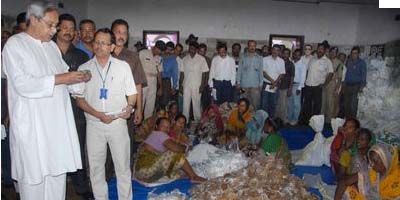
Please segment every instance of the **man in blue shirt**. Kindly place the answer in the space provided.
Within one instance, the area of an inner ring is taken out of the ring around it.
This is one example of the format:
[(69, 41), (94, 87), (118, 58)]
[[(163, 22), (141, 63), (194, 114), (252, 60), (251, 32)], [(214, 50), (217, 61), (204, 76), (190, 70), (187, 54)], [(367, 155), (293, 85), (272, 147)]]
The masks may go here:
[(260, 105), (260, 92), (262, 88), (263, 82), (263, 60), (261, 56), (257, 55), (256, 51), (256, 47), (257, 43), (253, 40), (248, 40), (248, 48), (247, 52), (240, 61), (238, 69), (236, 76), (236, 82), (237, 82), (236, 86), (238, 90), (242, 89), (243, 93), (242, 96), (248, 99), (254, 108), (254, 109), (258, 109)]
[(92, 58), (93, 56), (93, 45), (92, 43), (94, 39), (94, 35), (96, 30), (95, 22), (89, 19), (85, 19), (81, 21), (79, 25), (80, 33), (80, 41), (76, 44), (76, 48), (77, 48), (83, 51), (87, 54), (89, 58)]
[(162, 59), (163, 69), (161, 73), (162, 81), (162, 88), (161, 92), (162, 94), (159, 101), (160, 105), (160, 106), (164, 107), (167, 106), (170, 101), (175, 100), (176, 102), (176, 94), (179, 86), (178, 85), (178, 64), (175, 56), (174, 55), (174, 50), (175, 46), (173, 42), (169, 42), (167, 43), (166, 44), (166, 50)]
[(344, 82), (344, 88), (343, 92), (344, 96), (344, 110), (346, 118), (351, 117), (357, 117), (358, 101), (358, 93), (362, 92), (363, 89), (366, 85), (366, 72), (367, 70), (365, 61), (359, 58), (360, 48), (356, 46), (351, 49), (351, 59), (348, 60), (346, 66), (347, 71), (346, 72)]

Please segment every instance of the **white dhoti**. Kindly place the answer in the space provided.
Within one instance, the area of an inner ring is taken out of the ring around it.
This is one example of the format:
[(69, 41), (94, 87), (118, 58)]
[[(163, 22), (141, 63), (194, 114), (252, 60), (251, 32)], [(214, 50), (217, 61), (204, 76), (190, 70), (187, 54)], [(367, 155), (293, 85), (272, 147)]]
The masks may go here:
[(96, 122), (88, 120), (87, 125), (87, 147), (90, 170), (90, 179), (94, 196), (96, 200), (108, 200), (108, 187), (105, 178), (105, 163), (107, 155), (107, 142), (109, 146), (115, 168), (117, 179), (118, 199), (122, 200), (132, 200), (131, 170), (130, 169), (130, 141), (126, 121), (121, 120), (117, 120), (108, 125), (100, 122)]
[(26, 184), (19, 182), (18, 185), (20, 193), (21, 200), (63, 200), (65, 199), (66, 191), (66, 175), (65, 173), (57, 176), (48, 176), (44, 177), (44, 179), (42, 183), (33, 185), (31, 184)]

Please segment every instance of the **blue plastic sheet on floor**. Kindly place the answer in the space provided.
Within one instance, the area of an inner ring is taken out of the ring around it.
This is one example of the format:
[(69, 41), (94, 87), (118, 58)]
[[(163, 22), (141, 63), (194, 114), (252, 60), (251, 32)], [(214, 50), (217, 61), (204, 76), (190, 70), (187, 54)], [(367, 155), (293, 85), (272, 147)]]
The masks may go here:
[[(310, 127), (306, 126), (299, 126), (295, 127), (289, 127), (280, 129), (280, 132), (282, 136), (286, 141), (290, 150), (298, 150), (302, 149), (310, 142), (314, 139), (315, 132)], [(324, 129), (322, 133), (325, 137), (329, 137), (332, 136), (332, 132), (326, 129)]]
[(336, 180), (331, 168), (325, 165), (324, 165), (320, 167), (306, 166), (302, 166), (296, 165), (293, 170), (292, 173), (300, 178), (303, 178), (304, 174), (310, 174), (315, 175), (320, 174), (322, 181), (327, 184), (332, 185), (336, 184)]
[[(178, 189), (183, 193), (187, 193), (185, 194), (189, 195), (189, 191), (192, 187), (194, 184), (189, 181), (191, 180), (187, 179), (179, 179), (175, 181), (170, 183), (155, 187), (147, 187), (141, 184), (136, 181), (132, 180), (133, 192), (133, 199), (136, 200), (146, 200), (147, 198), (148, 193), (151, 192), (158, 194), (165, 192), (170, 192), (174, 190), (174, 189)], [(109, 199), (112, 200), (116, 200), (118, 199), (117, 190), (117, 183), (115, 177), (108, 182), (109, 194)]]
[(313, 188), (311, 187), (306, 190), (312, 194), (316, 195), (317, 196), (319, 200), (323, 200), (323, 196), (322, 195), (317, 188)]

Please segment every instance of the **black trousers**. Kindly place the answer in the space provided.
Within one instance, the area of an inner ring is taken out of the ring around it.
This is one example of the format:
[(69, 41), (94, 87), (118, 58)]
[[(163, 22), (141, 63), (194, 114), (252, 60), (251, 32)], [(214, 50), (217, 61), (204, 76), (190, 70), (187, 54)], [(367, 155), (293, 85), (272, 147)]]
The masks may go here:
[(361, 85), (359, 84), (354, 84), (352, 85), (346, 84), (343, 89), (344, 103), (344, 114), (346, 118), (353, 117), (351, 118), (355, 118), (357, 117), (358, 105), (358, 95), (361, 88)]
[(307, 124), (309, 120), (313, 115), (317, 115), (321, 114), (322, 98), (322, 86), (305, 86), (304, 91), (304, 101), (303, 106), (304, 110), (304, 118), (307, 122)]
[(86, 127), (86, 122), (84, 119), (80, 120), (81, 119), (76, 119), (75, 122), (77, 130), (80, 147), (82, 163), (82, 169), (77, 170), (76, 172), (68, 173), (68, 174), (71, 178), (74, 188), (77, 193), (82, 194), (87, 192), (91, 192), (89, 185), (89, 181), (88, 180), (86, 162), (87, 164), (86, 157)]
[(163, 90), (161, 97), (159, 97), (159, 106), (166, 108), (171, 101), (176, 101), (177, 103), (177, 97), (176, 93), (175, 95), (172, 94), (172, 90), (171, 79), (169, 78), (163, 78), (162, 81), (162, 92)]
[(233, 98), (233, 89), (232, 85), (230, 81), (222, 80), (224, 81), (213, 80), (213, 83), (215, 90), (216, 88), (217, 104), (220, 105), (225, 102), (232, 102)]

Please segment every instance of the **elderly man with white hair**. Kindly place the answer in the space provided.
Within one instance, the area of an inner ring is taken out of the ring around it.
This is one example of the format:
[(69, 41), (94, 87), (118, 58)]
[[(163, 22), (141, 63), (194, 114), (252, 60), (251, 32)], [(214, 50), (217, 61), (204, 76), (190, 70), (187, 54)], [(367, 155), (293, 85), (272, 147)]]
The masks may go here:
[(66, 191), (66, 173), (82, 168), (79, 143), (73, 116), (69, 94), (75, 88), (72, 84), (89, 81), (92, 75), (82, 72), (68, 72), (68, 65), (64, 62), (57, 46), (51, 39), (56, 32), (59, 14), (55, 5), (51, 3), (33, 2), (28, 7), (26, 17), (28, 27), (26, 31), (15, 35), (9, 39), (3, 50), (2, 59), (5, 73), (8, 79), (8, 86), (10, 117), (10, 146), (12, 162), (12, 178), (17, 180), (20, 191), (21, 199), (54, 200), (64, 200)]

